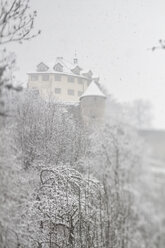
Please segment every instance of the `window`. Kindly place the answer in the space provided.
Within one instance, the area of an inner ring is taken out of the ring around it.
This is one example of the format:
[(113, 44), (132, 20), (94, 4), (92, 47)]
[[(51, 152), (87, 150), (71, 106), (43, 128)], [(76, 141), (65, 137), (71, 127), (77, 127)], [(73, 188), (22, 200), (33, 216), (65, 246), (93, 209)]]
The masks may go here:
[(37, 66), (37, 71), (42, 72), (46, 71), (50, 68), (42, 62), (38, 65)]
[(74, 77), (72, 76), (68, 76), (68, 82), (74, 82)]
[(63, 66), (59, 63), (58, 63), (53, 67), (55, 71), (62, 72), (63, 72)]
[(74, 74), (80, 75), (80, 71), (83, 70), (78, 66), (77, 66), (71, 70)]
[(92, 119), (94, 119), (96, 118), (96, 116), (92, 114), (91, 118), (92, 116)]
[(35, 75), (31, 75), (31, 81), (37, 81), (38, 79), (38, 75), (34, 74)]
[(74, 93), (74, 90), (72, 89), (68, 89), (68, 95), (72, 95), (73, 97)]
[(59, 74), (55, 74), (54, 77), (55, 81), (61, 81), (61, 75)]
[(78, 96), (81, 96), (83, 93), (83, 91), (78, 91)]
[(78, 78), (78, 82), (79, 84), (83, 84), (83, 79), (82, 78)]
[(43, 74), (42, 77), (42, 81), (49, 81), (49, 75), (47, 74)]
[(55, 88), (55, 92), (56, 94), (60, 94), (61, 92), (61, 88)]

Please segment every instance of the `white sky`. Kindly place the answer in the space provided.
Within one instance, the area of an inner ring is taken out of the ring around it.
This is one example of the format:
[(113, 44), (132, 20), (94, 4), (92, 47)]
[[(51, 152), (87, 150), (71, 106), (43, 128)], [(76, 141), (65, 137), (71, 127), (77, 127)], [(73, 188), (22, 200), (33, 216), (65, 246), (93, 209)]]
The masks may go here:
[(15, 51), (17, 58), (17, 64), (20, 70), (18, 73), (18, 78), (23, 81), (27, 81), (27, 77), (26, 72), (34, 70), (37, 64), (42, 61), (53, 61), (58, 56), (62, 56), (68, 60), (72, 60), (76, 49), (81, 67), (92, 69), (100, 77), (100, 81), (117, 100), (122, 101), (130, 101), (136, 98), (143, 98), (151, 101), (154, 108), (155, 121), (154, 123), (156, 128), (165, 128), (165, 72), (164, 68), (165, 62), (165, 50), (158, 50), (154, 52), (148, 49), (157, 44), (159, 39), (165, 38), (165, 0), (46, 0), (31, 0), (31, 7), (39, 12), (34, 28), (42, 30), (42, 34), (38, 37), (22, 45), (18, 44), (13, 44), (8, 46), (8, 50)]

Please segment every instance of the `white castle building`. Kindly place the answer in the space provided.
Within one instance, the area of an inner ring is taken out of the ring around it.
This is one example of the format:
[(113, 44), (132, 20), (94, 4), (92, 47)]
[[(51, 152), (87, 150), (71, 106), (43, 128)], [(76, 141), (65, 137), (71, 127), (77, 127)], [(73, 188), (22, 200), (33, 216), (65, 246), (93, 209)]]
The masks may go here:
[[(70, 63), (61, 57), (57, 57), (55, 64), (47, 64), (43, 62), (37, 65), (36, 71), (28, 73), (28, 88), (32, 88), (38, 91), (41, 97), (46, 100), (50, 97), (60, 101), (67, 102), (78, 102), (81, 95), (82, 96), (94, 78), (93, 79), (93, 74), (91, 70), (85, 71), (79, 66), (77, 57), (73, 59), (73, 63)], [(96, 77), (95, 80), (99, 80)]]
[(74, 58), (73, 63), (69, 63), (61, 57), (58, 57), (56, 63), (53, 65), (48, 65), (42, 62), (38, 65), (36, 71), (28, 73), (28, 88), (35, 89), (44, 100), (54, 99), (61, 102), (66, 103), (76, 103), (80, 104), (81, 113), (85, 123), (91, 123), (91, 121), (98, 122), (102, 122), (103, 118), (104, 118), (105, 102), (106, 97), (101, 90), (98, 85), (98, 78), (94, 78), (91, 70), (85, 71), (84, 72), (80, 66), (79, 67), (77, 58)]

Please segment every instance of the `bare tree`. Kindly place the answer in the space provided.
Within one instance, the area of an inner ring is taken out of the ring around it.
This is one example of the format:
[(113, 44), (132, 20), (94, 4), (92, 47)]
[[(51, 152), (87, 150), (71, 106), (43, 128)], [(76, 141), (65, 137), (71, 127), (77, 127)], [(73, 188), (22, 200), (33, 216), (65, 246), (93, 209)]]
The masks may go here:
[[(13, 42), (17, 42), (21, 43), (26, 40), (30, 40), (32, 38), (36, 37), (41, 31), (33, 32), (34, 28), (34, 22), (37, 15), (37, 11), (30, 11), (30, 5), (29, 0), (0, 0), (0, 46), (4, 46), (5, 44)], [(5, 106), (5, 102), (4, 98), (7, 90), (12, 90), (19, 91), (23, 88), (13, 84), (13, 77), (11, 77), (11, 73), (15, 65), (15, 59), (10, 53), (8, 56), (4, 47), (1, 51), (0, 60), (0, 99), (1, 97), (0, 106), (0, 115), (2, 116), (6, 115)]]
[(29, 9), (30, 9), (29, 0), (11, 0), (13, 1), (5, 0), (1, 0), (0, 3), (0, 44), (5, 44), (10, 42), (14, 42), (16, 41), (21, 42), (25, 40), (28, 40), (34, 37), (40, 33), (40, 30), (36, 33), (32, 33), (34, 26), (34, 21), (37, 14), (37, 12), (36, 11), (30, 12)]
[[(105, 196), (104, 189), (97, 179), (95, 179), (89, 175), (83, 175), (69, 166), (62, 166), (55, 169), (50, 169), (50, 168), (42, 170), (40, 175), (41, 181), (41, 186), (38, 191), (36, 199), (32, 204), (33, 213), (36, 217), (36, 222), (39, 222), (38, 229), (36, 225), (36, 232), (33, 239), (41, 242), (43, 245), (48, 244), (48, 247), (69, 247), (71, 248), (76, 247), (106, 247), (105, 244), (106, 236), (105, 238), (107, 224), (106, 226), (107, 213), (104, 202), (105, 202)], [(35, 227), (31, 226), (32, 230)]]
[(83, 127), (80, 122), (75, 119), (70, 110), (67, 110), (66, 106), (62, 104), (51, 102), (47, 103), (42, 100), (39, 95), (37, 95), (32, 91), (28, 91), (21, 94), (20, 99), (16, 98), (17, 103), (11, 104), (17, 108), (11, 112), (15, 115), (13, 119), (13, 123), (15, 123), (14, 129), (15, 149), (21, 152), (21, 157), (24, 168), (30, 168), (34, 164), (42, 162), (44, 164), (50, 165), (52, 164), (57, 165), (62, 162), (72, 164), (76, 163), (85, 153), (85, 133)]
[(158, 49), (165, 49), (165, 40), (160, 39), (159, 42), (160, 43), (156, 46), (154, 46), (150, 49), (153, 51), (154, 51)]

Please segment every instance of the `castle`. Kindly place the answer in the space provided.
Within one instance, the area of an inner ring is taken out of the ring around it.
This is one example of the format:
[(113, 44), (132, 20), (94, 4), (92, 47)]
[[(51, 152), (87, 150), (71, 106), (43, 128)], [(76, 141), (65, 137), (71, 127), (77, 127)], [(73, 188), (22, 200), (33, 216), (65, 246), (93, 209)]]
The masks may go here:
[(92, 120), (98, 121), (98, 122), (102, 121), (104, 117), (105, 101), (106, 97), (101, 90), (98, 85), (98, 78), (94, 78), (91, 70), (85, 71), (79, 66), (77, 57), (73, 58), (73, 63), (70, 63), (61, 57), (56, 58), (56, 63), (48, 66), (48, 65), (42, 62), (38, 65), (36, 71), (28, 73), (28, 88), (35, 89), (44, 100), (54, 99), (58, 101), (71, 104), (75, 103), (79, 103), (83, 119), (87, 123)]
[(55, 62), (48, 65), (42, 62), (37, 65), (36, 71), (28, 73), (28, 88), (34, 88), (39, 91), (40, 96), (46, 100), (50, 97), (52, 97), (59, 101), (66, 102), (75, 102), (79, 101), (80, 95), (81, 97), (90, 84), (92, 80), (97, 80), (99, 79), (93, 78), (93, 74), (91, 70), (85, 71), (79, 66), (77, 57), (74, 58), (72, 63), (67, 61), (62, 57), (57, 57)]

